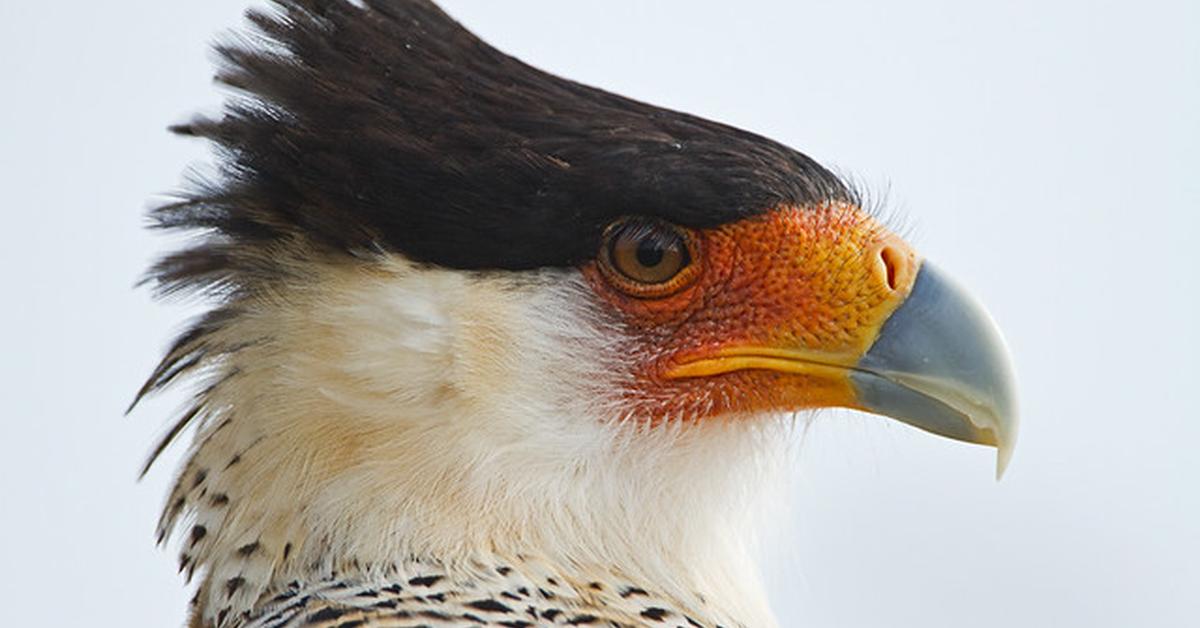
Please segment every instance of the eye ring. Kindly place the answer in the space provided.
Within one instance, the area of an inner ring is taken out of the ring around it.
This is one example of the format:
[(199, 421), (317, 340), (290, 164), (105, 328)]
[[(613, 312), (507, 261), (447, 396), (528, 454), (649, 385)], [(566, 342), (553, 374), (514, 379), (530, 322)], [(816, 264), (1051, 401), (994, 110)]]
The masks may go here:
[(606, 279), (617, 288), (628, 295), (640, 298), (656, 298), (673, 294), (692, 282), (699, 271), (698, 243), (691, 231), (663, 221), (645, 217), (625, 217), (612, 223), (604, 231), (599, 259), (599, 266)]

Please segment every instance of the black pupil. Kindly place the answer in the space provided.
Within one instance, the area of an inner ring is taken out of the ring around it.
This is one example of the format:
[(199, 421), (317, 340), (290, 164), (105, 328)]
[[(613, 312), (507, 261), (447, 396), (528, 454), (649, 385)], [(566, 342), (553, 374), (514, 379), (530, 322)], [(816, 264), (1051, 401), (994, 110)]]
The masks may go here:
[(664, 245), (659, 237), (650, 236), (644, 238), (640, 241), (636, 252), (636, 256), (638, 263), (647, 268), (653, 268), (657, 266), (662, 262), (665, 255)]

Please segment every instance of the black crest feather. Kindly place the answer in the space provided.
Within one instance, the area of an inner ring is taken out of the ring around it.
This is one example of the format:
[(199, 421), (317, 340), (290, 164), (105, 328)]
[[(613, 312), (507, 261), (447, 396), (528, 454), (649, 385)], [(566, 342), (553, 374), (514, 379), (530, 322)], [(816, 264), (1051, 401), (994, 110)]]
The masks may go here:
[(836, 177), (804, 155), (775, 142), (725, 125), (644, 104), (542, 72), (488, 46), (426, 0), (369, 0), (362, 6), (343, 0), (275, 0), (276, 12), (248, 14), (257, 32), (237, 43), (218, 47), (223, 64), (217, 79), (237, 90), (220, 119), (198, 119), (173, 130), (213, 141), (221, 153), (220, 179), (153, 213), (160, 227), (204, 230), (215, 236), (202, 245), (165, 259), (151, 274), (162, 288), (223, 287), (237, 279), (247, 248), (297, 237), (335, 251), (393, 250), (417, 261), (464, 269), (522, 269), (579, 264), (594, 257), (602, 229), (617, 216), (646, 214), (697, 228), (716, 225), (784, 204), (802, 205), (844, 198), (850, 193)]
[[(238, 41), (220, 46), (219, 80), (235, 90), (220, 119), (197, 119), (172, 130), (211, 141), (218, 149), (218, 174), (151, 213), (157, 227), (200, 233), (200, 241), (159, 261), (146, 276), (162, 293), (197, 291), (218, 297), (218, 303), (175, 341), (133, 402), (268, 338), (222, 338), (221, 330), (236, 321), (256, 293), (303, 270), (306, 256), (328, 256), (333, 260), (393, 251), (416, 261), (461, 269), (523, 269), (581, 264), (595, 257), (604, 227), (620, 216), (645, 215), (703, 229), (785, 205), (799, 206), (854, 199), (854, 193), (835, 176), (804, 155), (768, 139), (721, 124), (641, 103), (539, 71), (486, 45), (427, 0), (274, 0), (275, 11), (248, 14), (256, 30)], [(190, 424), (211, 419), (207, 393), (240, 373), (227, 364), (165, 435), (146, 467)]]

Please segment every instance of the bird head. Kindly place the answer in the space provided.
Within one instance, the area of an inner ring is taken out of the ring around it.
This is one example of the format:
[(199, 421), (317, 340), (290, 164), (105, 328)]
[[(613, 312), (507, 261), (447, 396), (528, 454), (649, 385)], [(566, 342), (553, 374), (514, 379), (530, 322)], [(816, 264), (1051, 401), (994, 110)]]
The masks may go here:
[(213, 307), (175, 342), (140, 394), (159, 390), (186, 376), (201, 385), (161, 447), (190, 427), (196, 437), (163, 516), (161, 534), (184, 527), (181, 567), (206, 573), (204, 598), (213, 609), (303, 570), (380, 565), (404, 555), (467, 562), (482, 552), (539, 553), (577, 564), (613, 563), (679, 581), (679, 591), (715, 591), (700, 581), (739, 574), (740, 496), (753, 494), (791, 415), (836, 406), (888, 416), (943, 436), (998, 447), (1002, 469), (1016, 436), (1013, 382), (1004, 345), (990, 318), (972, 299), (869, 211), (851, 185), (792, 148), (745, 131), (628, 99), (550, 75), (498, 52), (423, 0), (277, 0), (274, 13), (250, 13), (256, 35), (222, 44), (219, 80), (235, 90), (222, 116), (179, 124), (175, 132), (212, 141), (219, 153), (218, 171), (153, 212), (157, 226), (199, 234), (199, 241), (162, 259), (148, 275), (163, 293), (198, 292), (213, 298)]

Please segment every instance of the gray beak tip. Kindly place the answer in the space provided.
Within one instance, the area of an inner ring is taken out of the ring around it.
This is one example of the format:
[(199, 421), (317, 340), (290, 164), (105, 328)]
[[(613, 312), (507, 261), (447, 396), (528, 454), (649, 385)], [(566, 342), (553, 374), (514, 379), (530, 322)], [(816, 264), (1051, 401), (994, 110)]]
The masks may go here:
[(1007, 346), (994, 321), (977, 301), (933, 265), (924, 262), (910, 294), (885, 323), (875, 341), (851, 377), (864, 408), (905, 422), (914, 426), (953, 439), (997, 447), (997, 479), (1001, 479), (1011, 460), (1016, 442), (1018, 424), (1014, 374)]

